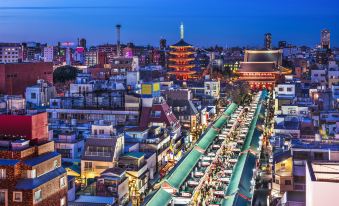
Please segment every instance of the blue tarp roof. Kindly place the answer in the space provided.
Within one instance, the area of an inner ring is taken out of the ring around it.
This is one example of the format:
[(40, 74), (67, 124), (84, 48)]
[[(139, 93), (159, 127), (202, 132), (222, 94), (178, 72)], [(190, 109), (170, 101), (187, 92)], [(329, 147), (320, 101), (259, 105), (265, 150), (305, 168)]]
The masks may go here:
[(22, 179), (18, 181), (16, 186), (15, 189), (24, 190), (30, 190), (35, 188), (63, 174), (66, 174), (66, 170), (62, 167), (60, 167), (56, 169), (43, 175), (33, 179)]
[(50, 159), (59, 155), (61, 155), (57, 152), (52, 152), (48, 153), (41, 155), (38, 156), (24, 161), (25, 164), (29, 166), (34, 166)]
[(12, 166), (16, 165), (19, 161), (20, 160), (10, 159), (0, 159), (0, 166)]
[(80, 195), (80, 197), (76, 200), (75, 201), (75, 202), (80, 203), (86, 203), (101, 204), (105, 204), (112, 205), (116, 202), (115, 201), (114, 197), (110, 197), (96, 196), (90, 196)]

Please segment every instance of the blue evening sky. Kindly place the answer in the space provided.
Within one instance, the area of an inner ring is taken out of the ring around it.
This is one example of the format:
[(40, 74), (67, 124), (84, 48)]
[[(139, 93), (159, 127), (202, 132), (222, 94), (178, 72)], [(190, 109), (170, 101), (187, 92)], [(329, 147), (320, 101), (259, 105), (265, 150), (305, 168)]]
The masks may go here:
[(185, 40), (197, 46), (209, 46), (218, 44), (224, 46), (262, 46), (264, 33), (272, 32), (274, 45), (280, 40), (285, 40), (292, 44), (313, 46), (319, 42), (321, 29), (326, 28), (331, 30), (332, 46), (339, 46), (339, 0), (333, 0), (192, 0), (0, 0), (0, 42), (10, 42), (33, 41), (45, 42), (54, 44), (58, 41), (76, 41), (77, 37), (85, 37), (91, 45), (116, 41), (114, 27), (119, 22), (122, 26), (122, 43), (131, 41), (139, 45), (157, 45), (161, 36), (167, 39), (169, 44), (175, 43), (179, 38), (179, 23), (184, 21), (185, 29)]

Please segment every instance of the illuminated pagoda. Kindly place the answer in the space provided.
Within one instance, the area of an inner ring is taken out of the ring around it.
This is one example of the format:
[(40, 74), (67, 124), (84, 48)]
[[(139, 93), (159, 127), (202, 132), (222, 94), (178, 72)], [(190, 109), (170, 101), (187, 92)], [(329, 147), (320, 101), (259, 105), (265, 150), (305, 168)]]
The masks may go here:
[(272, 90), (275, 86), (276, 83), (286, 75), (291, 74), (291, 69), (286, 68), (282, 66), (282, 50), (264, 50), (260, 51), (256, 50), (245, 50), (245, 54), (244, 61), (240, 63), (240, 68), (236, 72), (239, 76), (239, 80), (248, 82), (251, 88), (251, 89), (258, 90), (265, 89)]
[(191, 78), (191, 75), (195, 73), (195, 71), (190, 70), (195, 67), (194, 60), (194, 51), (193, 46), (184, 41), (184, 27), (181, 23), (180, 30), (181, 37), (180, 41), (175, 44), (171, 46), (170, 45), (171, 49), (169, 61), (169, 68), (173, 70), (168, 73), (171, 75), (175, 75), (176, 79), (179, 80), (186, 80)]

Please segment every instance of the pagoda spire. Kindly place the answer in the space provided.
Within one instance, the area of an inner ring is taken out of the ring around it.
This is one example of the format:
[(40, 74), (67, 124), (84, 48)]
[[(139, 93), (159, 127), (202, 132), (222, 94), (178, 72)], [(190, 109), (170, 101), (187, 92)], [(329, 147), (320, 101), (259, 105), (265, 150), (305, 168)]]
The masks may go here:
[(184, 26), (182, 22), (181, 21), (180, 30), (180, 38), (183, 39), (184, 39)]

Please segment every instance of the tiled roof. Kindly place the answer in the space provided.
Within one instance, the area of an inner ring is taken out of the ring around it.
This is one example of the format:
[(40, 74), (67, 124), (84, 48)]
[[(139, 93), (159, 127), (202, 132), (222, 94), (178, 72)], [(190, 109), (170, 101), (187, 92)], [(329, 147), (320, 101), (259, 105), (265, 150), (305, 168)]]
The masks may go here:
[(186, 109), (182, 111), (178, 111), (174, 109), (173, 109), (173, 113), (177, 116), (184, 115), (194, 115), (198, 114), (198, 112), (196, 108), (192, 102), (191, 100), (177, 100), (169, 99), (168, 102), (169, 104), (172, 108), (179, 107), (185, 107), (186, 105)]
[[(170, 108), (166, 102), (165, 103), (159, 104), (153, 104), (153, 106), (151, 108), (147, 107), (143, 107), (141, 113), (140, 126), (143, 127), (147, 127), (150, 122), (163, 123), (164, 123), (168, 126), (170, 126), (178, 121), (174, 114), (172, 113)], [(161, 113), (160, 117), (151, 117), (151, 112), (153, 111), (160, 111)]]
[(274, 72), (275, 70), (275, 64), (271, 62), (241, 62), (240, 67), (238, 71), (239, 72)]
[(0, 159), (0, 166), (13, 166), (20, 162), (19, 160), (11, 159)]
[(185, 46), (193, 46), (183, 40), (182, 38), (180, 41), (173, 45), (172, 46), (180, 47)]
[(45, 183), (59, 176), (65, 174), (66, 176), (66, 170), (62, 167), (60, 167), (47, 173), (36, 178), (30, 179), (20, 179), (17, 183), (15, 189), (22, 190), (30, 190), (36, 188)]
[(25, 164), (29, 166), (34, 166), (46, 161), (52, 158), (56, 157), (60, 155), (58, 152), (51, 152), (41, 155), (38, 156), (24, 161), (24, 165)]

